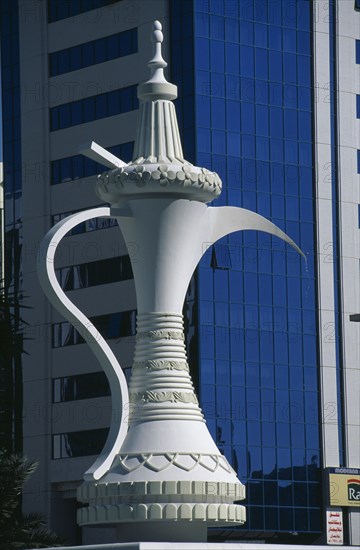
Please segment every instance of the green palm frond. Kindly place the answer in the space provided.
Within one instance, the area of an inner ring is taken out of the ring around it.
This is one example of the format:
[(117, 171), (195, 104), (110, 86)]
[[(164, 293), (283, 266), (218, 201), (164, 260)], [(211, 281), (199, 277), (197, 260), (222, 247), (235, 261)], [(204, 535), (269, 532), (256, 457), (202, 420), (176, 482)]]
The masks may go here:
[(46, 527), (46, 521), (40, 513), (34, 512), (27, 514), (22, 514), (20, 505), (21, 499), (21, 494), (24, 484), (34, 472), (37, 467), (37, 463), (28, 459), (20, 454), (10, 454), (0, 450), (0, 550), (20, 550), (61, 546), (64, 542), (61, 538)]
[(37, 468), (37, 463), (29, 460), (19, 454), (9, 454), (4, 451), (0, 451), (0, 512), (1, 510), (0, 522), (1, 526), (1, 518), (5, 518), (11, 516), (18, 506), (21, 493), (24, 484)]

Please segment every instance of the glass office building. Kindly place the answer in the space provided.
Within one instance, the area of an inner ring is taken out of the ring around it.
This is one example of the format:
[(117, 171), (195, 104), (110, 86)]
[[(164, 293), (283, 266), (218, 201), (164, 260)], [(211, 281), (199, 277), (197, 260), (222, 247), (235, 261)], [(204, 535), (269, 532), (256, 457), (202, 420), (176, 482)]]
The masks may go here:
[(276, 223), (298, 243), (306, 255), (306, 262), (275, 238), (253, 232), (239, 233), (224, 239), (206, 252), (196, 275), (196, 356), (192, 358), (193, 366), (199, 365), (198, 387), (207, 422), (217, 443), (247, 485), (247, 523), (243, 530), (282, 533), (313, 534), (314, 538), (322, 531), (317, 348), (314, 201), (313, 167), (311, 5), (307, 0), (296, 2), (214, 2), (195, 0), (190, 2), (172, 4), (172, 60), (173, 80), (180, 83), (182, 130), (186, 157), (219, 173), (226, 186), (216, 204), (238, 206), (255, 211)]
[[(251, 231), (231, 235), (213, 246), (203, 243), (205, 253), (189, 288), (184, 310), (190, 368), (211, 434), (247, 488), (247, 523), (239, 529), (212, 531), (212, 540), (264, 540), (275, 543), (326, 543), (326, 511), (329, 506), (326, 467), (359, 468), (359, 329), (348, 317), (359, 310), (359, 256), (360, 92), (358, 74), (360, 59), (360, 11), (353, 0), (147, 0), (141, 3), (103, 0), (43, 1), (21, 0), (1, 3), (2, 73), (6, 255), (7, 285), (19, 296), (31, 296), (33, 309), (24, 313), (33, 329), (23, 361), (26, 385), (24, 400), (24, 450), (47, 465), (40, 474), (44, 490), (37, 501), (52, 525), (72, 542), (96, 542), (93, 532), (80, 535), (75, 529), (75, 493), (83, 472), (102, 448), (110, 418), (102, 413), (109, 404), (109, 386), (76, 330), (56, 314), (51, 314), (34, 275), (32, 249), (51, 225), (72, 212), (100, 204), (91, 191), (101, 166), (79, 155), (78, 144), (93, 139), (126, 161), (131, 159), (138, 109), (136, 86), (148, 76), (144, 54), (153, 18), (163, 21), (169, 80), (178, 86), (177, 110), (185, 159), (220, 173), (224, 191), (214, 204), (249, 208), (274, 222), (300, 246), (307, 260), (275, 238)], [(131, 365), (136, 308), (130, 261), (139, 253), (116, 243), (114, 224), (94, 219), (73, 231), (57, 267), (59, 281), (99, 324), (129, 374)], [(360, 520), (356, 509), (343, 508), (344, 543), (357, 544)], [(37, 402), (52, 411), (50, 423), (46, 414), (37, 413)], [(114, 291), (122, 296), (120, 305), (113, 302)]]
[[(341, 271), (342, 210), (340, 186), (342, 167), (339, 163), (339, 150), (342, 139), (340, 120), (342, 87), (338, 65), (343, 44), (339, 35), (339, 21), (346, 25), (346, 16), (337, 2), (313, 4), (307, 0), (290, 1), (228, 1), (194, 0), (190, 2), (171, 4), (173, 81), (181, 83), (179, 108), (186, 158), (217, 171), (226, 185), (217, 203), (251, 209), (273, 221), (296, 240), (306, 256), (306, 261), (274, 238), (252, 232), (231, 235), (206, 251), (192, 286), (187, 309), (193, 342), (189, 347), (192, 367), (199, 369), (196, 375), (201, 402), (213, 437), (247, 486), (247, 524), (241, 529), (247, 537), (272, 537), (289, 543), (324, 540), (324, 513), (328, 500), (322, 469), (334, 461), (339, 466), (349, 465), (346, 439), (343, 380), (346, 364), (342, 331), (344, 301), (341, 291), (349, 282)], [(318, 289), (325, 286), (321, 263), (329, 263), (333, 274), (332, 299), (333, 319), (327, 323), (317, 315), (323, 298)], [(333, 344), (336, 400), (329, 403), (324, 400), (324, 342)], [(319, 184), (329, 186), (332, 212), (331, 241), (324, 242), (319, 204)], [(324, 123), (325, 115), (329, 126), (329, 155), (320, 183), (317, 125)], [(315, 52), (320, 23), (328, 34), (325, 56), (320, 60), (328, 66), (329, 81), (324, 85), (318, 81), (319, 70)], [(336, 451), (330, 459), (327, 455), (324, 425), (331, 416), (336, 422)], [(358, 40), (351, 39), (347, 45), (351, 58), (350, 69), (355, 76)], [(356, 178), (356, 159), (358, 143), (354, 139), (352, 150), (352, 178)], [(358, 243), (358, 225), (355, 214), (352, 231)], [(347, 17), (358, 17), (358, 13), (349, 4)], [(355, 465), (359, 465), (360, 451), (354, 451)], [(355, 104), (359, 100), (352, 94), (353, 125)], [(354, 276), (359, 279), (358, 265), (354, 262)], [(324, 113), (317, 104), (322, 102), (328, 108)], [(352, 211), (356, 213), (356, 192)], [(318, 95), (321, 86), (326, 95)]]

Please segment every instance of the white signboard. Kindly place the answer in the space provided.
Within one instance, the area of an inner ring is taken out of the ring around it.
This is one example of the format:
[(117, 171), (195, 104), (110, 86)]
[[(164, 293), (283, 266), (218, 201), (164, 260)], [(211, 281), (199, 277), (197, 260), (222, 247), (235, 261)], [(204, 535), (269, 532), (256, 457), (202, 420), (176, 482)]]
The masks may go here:
[(326, 514), (327, 534), (327, 544), (332, 545), (343, 545), (343, 512), (336, 510), (327, 510)]

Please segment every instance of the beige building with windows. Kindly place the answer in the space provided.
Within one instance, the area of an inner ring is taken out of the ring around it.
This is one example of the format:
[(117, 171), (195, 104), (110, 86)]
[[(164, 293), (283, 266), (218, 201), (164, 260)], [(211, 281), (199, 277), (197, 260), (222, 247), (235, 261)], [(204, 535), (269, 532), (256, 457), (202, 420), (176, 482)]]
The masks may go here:
[[(25, 454), (39, 462), (38, 470), (26, 487), (24, 498), (24, 510), (39, 510), (48, 518), (52, 528), (71, 542), (97, 541), (95, 531), (85, 529), (81, 539), (76, 526), (76, 489), (85, 470), (90, 466), (106, 439), (111, 411), (110, 391), (106, 378), (95, 359), (76, 331), (50, 306), (39, 285), (35, 267), (37, 250), (44, 235), (56, 221), (71, 213), (101, 204), (94, 191), (96, 175), (107, 168), (78, 154), (82, 145), (92, 139), (129, 162), (131, 158), (138, 116), (136, 86), (147, 77), (147, 60), (140, 52), (149, 51), (148, 39), (154, 16), (166, 22), (168, 9), (165, 1), (135, 3), (125, 2), (104, 2), (93, 10), (83, 9), (78, 1), (79, 13), (65, 18), (55, 10), (68, 3), (20, 0), (18, 4), (22, 183), (21, 203), (22, 287), (25, 296), (22, 317), (26, 323), (23, 362), (23, 449)], [(71, 299), (92, 319), (110, 343), (124, 369), (130, 369), (134, 343), (136, 302), (129, 253), (133, 260), (139, 252), (135, 242), (131, 251), (127, 251), (116, 226), (107, 220), (96, 219), (79, 227), (65, 239), (56, 257), (59, 280)], [(106, 540), (106, 534), (101, 534), (100, 540)]]

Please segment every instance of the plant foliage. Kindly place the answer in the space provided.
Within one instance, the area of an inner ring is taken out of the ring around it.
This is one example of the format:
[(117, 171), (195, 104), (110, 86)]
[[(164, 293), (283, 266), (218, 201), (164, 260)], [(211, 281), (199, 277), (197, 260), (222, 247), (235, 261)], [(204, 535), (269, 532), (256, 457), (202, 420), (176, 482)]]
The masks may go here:
[(28, 480), (35, 471), (37, 467), (37, 463), (26, 458), (19, 454), (10, 454), (4, 451), (0, 451), (0, 550), (20, 550), (40, 548), (44, 548), (52, 546), (59, 546), (64, 543), (57, 535), (46, 528), (46, 523), (41, 514), (34, 512), (26, 514), (21, 513), (21, 495), (24, 483)]

